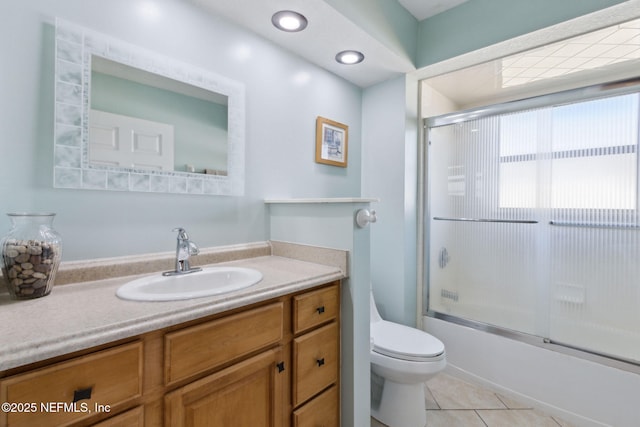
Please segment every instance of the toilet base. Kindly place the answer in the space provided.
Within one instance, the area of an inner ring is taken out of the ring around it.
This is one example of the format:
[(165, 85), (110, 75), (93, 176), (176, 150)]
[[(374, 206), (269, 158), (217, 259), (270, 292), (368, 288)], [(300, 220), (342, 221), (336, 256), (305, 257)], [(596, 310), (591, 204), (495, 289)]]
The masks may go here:
[(426, 412), (424, 383), (410, 384), (402, 384), (387, 380), (385, 380), (379, 405), (377, 408), (371, 407), (371, 415), (377, 420), (390, 427), (425, 427), (426, 423)]

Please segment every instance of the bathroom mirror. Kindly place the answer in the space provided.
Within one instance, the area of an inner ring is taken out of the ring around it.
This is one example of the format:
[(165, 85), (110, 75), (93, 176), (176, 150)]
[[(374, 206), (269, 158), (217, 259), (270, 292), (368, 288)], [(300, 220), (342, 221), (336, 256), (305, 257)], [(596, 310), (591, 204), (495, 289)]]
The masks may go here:
[(61, 20), (57, 20), (55, 43), (55, 101), (54, 188), (64, 188), (216, 195), (242, 195), (244, 191), (244, 88), (242, 84), (196, 67)]

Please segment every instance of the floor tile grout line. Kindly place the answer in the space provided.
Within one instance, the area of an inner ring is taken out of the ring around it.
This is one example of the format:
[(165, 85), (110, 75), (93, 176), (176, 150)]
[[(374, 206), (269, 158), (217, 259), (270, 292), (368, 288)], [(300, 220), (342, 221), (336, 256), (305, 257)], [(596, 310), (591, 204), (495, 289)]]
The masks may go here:
[(563, 424), (554, 417), (555, 416), (550, 415), (550, 417), (559, 427), (563, 427)]
[[(425, 382), (424, 387), (430, 396), (425, 401), (425, 412), (436, 412), (462, 411), (464, 412), (473, 411), (485, 427), (489, 427), (489, 421), (485, 421), (481, 414), (481, 411), (490, 411), (494, 413), (498, 411), (502, 412), (507, 411), (515, 413), (527, 411), (528, 412), (539, 413), (554, 421), (552, 422), (559, 427), (564, 427), (563, 423), (551, 415), (529, 405), (520, 407), (511, 408), (507, 402), (511, 400), (519, 405), (518, 399), (512, 399), (505, 396), (503, 397), (496, 392), (478, 385), (461, 380), (463, 382), (472, 386), (478, 387), (483, 389), (493, 396), (503, 407), (498, 408), (494, 407), (480, 408), (476, 407), (456, 408), (443, 408), (436, 397), (433, 389)], [(436, 405), (434, 407), (426, 408), (428, 400), (430, 406)], [(437, 386), (435, 390), (440, 390)], [(474, 406), (483, 406), (475, 404)]]
[(474, 408), (474, 411), (483, 424), (487, 427), (489, 427), (487, 423), (482, 417), (480, 413), (479, 413), (477, 409), (476, 411)]
[[(536, 409), (532, 406), (528, 405), (525, 407), (513, 408), (509, 407), (509, 405), (503, 399), (504, 396), (499, 395), (501, 394), (495, 393), (494, 393), (498, 399), (499, 400), (509, 409), (511, 410), (518, 409)], [(516, 399), (510, 399), (513, 400), (518, 400)]]
[[(432, 398), (433, 402), (435, 403), (438, 408), (438, 410), (442, 410), (442, 408), (440, 404), (438, 402), (433, 392), (429, 386), (425, 383), (425, 387), (429, 392), (429, 393)], [(425, 401), (425, 405), (426, 407), (426, 403)]]
[(510, 409), (508, 405), (503, 401), (497, 393), (493, 393), (494, 395), (503, 406), (505, 406), (505, 408)]
[[(504, 407), (504, 409), (509, 410), (513, 409), (509, 407), (500, 397), (497, 393), (493, 392), (492, 393), (495, 397)], [(500, 408), (498, 409), (503, 409), (501, 408)]]

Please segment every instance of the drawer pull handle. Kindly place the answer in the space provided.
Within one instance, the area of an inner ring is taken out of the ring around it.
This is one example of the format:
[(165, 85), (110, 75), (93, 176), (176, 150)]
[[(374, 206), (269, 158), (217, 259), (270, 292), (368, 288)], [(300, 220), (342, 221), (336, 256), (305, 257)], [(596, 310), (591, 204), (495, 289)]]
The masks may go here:
[(278, 364), (277, 362), (278, 373), (280, 373), (284, 371), (285, 370), (285, 366), (284, 362), (279, 362)]
[(73, 403), (86, 399), (91, 399), (92, 389), (92, 387), (88, 387), (88, 388), (76, 390), (74, 391), (73, 402)]
[(325, 307), (323, 306), (321, 306), (316, 309), (316, 312), (317, 310), (318, 314), (321, 314), (325, 312)]
[(325, 362), (324, 358), (320, 358), (322, 359), (317, 359), (317, 362), (316, 360), (318, 367), (324, 366)]

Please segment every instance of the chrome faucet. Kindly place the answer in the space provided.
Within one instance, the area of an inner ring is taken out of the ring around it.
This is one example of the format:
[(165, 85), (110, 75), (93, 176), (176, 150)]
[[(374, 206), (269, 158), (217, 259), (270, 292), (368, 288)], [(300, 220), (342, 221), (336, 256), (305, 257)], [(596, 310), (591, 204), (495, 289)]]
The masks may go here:
[(197, 245), (189, 239), (185, 229), (181, 228), (176, 228), (171, 231), (177, 232), (177, 242), (176, 253), (175, 270), (164, 272), (163, 275), (167, 276), (185, 274), (203, 270), (199, 267), (191, 267), (189, 261), (191, 255), (197, 255), (199, 252)]

